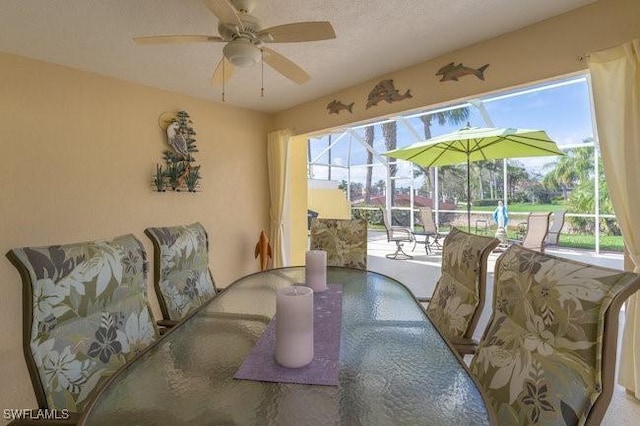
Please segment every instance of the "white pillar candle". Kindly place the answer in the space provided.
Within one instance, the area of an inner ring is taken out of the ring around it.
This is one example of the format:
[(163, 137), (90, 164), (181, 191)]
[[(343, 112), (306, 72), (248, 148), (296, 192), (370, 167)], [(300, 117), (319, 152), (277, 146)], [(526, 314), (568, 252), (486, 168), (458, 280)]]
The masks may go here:
[(307, 365), (312, 361), (314, 352), (313, 339), (313, 290), (304, 286), (291, 286), (277, 290), (276, 309), (275, 352), (275, 359), (282, 367), (297, 368)]
[(314, 292), (324, 292), (327, 288), (326, 276), (327, 272), (327, 252), (320, 250), (312, 250), (306, 252), (305, 273), (305, 284), (314, 290)]

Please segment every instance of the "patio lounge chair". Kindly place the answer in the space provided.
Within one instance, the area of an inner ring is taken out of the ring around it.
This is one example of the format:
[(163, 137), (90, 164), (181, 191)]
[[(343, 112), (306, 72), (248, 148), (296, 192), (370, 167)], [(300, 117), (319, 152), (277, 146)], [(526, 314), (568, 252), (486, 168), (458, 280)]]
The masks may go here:
[(203, 226), (199, 222), (190, 225), (169, 227), (153, 227), (145, 229), (145, 233), (152, 241), (154, 248), (154, 284), (164, 320), (157, 323), (163, 326), (170, 327), (215, 295), (217, 291), (209, 267), (208, 244), (208, 236)]
[[(424, 231), (421, 233), (414, 231), (414, 235), (425, 235), (425, 251), (430, 254), (431, 249), (441, 250), (443, 247), (438, 241), (447, 235), (440, 233), (433, 217), (433, 212), (431, 207), (423, 207), (419, 209), (419, 216)], [(414, 250), (418, 241), (414, 237)]]
[(528, 216), (526, 232), (521, 244), (523, 247), (542, 252), (544, 252), (545, 244), (545, 239), (547, 235), (549, 226), (550, 212), (541, 213), (535, 212), (537, 213), (532, 213)]
[(495, 269), (493, 313), (470, 366), (470, 370), (484, 390), (500, 425), (529, 424), (599, 425), (611, 400), (614, 388), (619, 310), (623, 302), (640, 288), (640, 278), (637, 274), (586, 264), (533, 251), (513, 244), (497, 261)]
[(488, 257), (491, 252), (499, 243), (498, 239), (491, 237), (472, 234), (454, 228), (445, 238), (442, 259), (441, 275), (437, 283), (431, 298), (417, 300), (429, 303), (426, 309), (427, 315), (443, 335), (447, 337), (454, 347), (462, 355), (474, 353), (476, 343), (471, 339), (484, 306), (486, 290), (487, 266)]
[(327, 266), (338, 266), (355, 268), (360, 269), (366, 269), (367, 265), (367, 221), (364, 219), (356, 219), (352, 220), (344, 219), (317, 219), (312, 219), (311, 225), (310, 248), (313, 250), (323, 250), (327, 252)]
[(69, 410), (70, 416), (67, 423), (72, 424), (110, 376), (158, 338), (146, 292), (146, 255), (142, 245), (132, 234), (108, 240), (42, 247), (28, 247), (13, 249), (6, 255), (20, 273), (23, 285), (23, 350), (39, 408), (53, 410)]
[(550, 227), (549, 228), (547, 237), (546, 241), (546, 245), (558, 245), (559, 237), (565, 221), (566, 210), (561, 210), (553, 213), (553, 219)]
[(402, 247), (404, 242), (414, 242), (415, 238), (411, 228), (391, 225), (391, 218), (386, 214), (388, 213), (386, 209), (381, 208), (380, 210), (387, 236), (387, 241), (396, 243), (396, 250), (394, 253), (385, 255), (387, 258), (397, 260), (405, 260), (412, 259), (414, 258), (403, 251)]

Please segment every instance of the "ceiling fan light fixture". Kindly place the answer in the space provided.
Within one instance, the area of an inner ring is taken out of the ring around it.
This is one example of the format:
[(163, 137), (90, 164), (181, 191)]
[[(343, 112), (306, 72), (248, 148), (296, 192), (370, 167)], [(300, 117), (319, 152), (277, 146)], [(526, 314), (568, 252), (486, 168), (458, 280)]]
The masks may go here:
[(261, 57), (261, 50), (250, 42), (249, 40), (238, 39), (227, 43), (223, 49), (224, 56), (235, 66), (242, 68), (246, 68), (251, 67), (260, 61)]

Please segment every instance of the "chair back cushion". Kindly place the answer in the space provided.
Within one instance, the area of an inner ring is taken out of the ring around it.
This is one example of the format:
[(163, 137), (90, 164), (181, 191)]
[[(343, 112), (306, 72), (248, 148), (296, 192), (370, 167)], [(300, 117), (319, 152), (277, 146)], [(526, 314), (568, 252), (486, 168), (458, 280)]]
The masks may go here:
[(499, 240), (492, 237), (473, 235), (455, 228), (445, 237), (442, 257), (441, 276), (437, 283), (432, 297), (427, 307), (427, 313), (434, 324), (448, 337), (471, 338), (484, 304), (486, 284), (487, 260), (489, 253), (499, 244)]
[(394, 234), (391, 223), (390, 224), (390, 219), (387, 214), (389, 212), (385, 209), (381, 207), (379, 211), (382, 219), (382, 223), (387, 233), (387, 237), (388, 241), (392, 241)]
[(172, 320), (181, 320), (191, 311), (197, 308), (216, 294), (215, 285), (209, 269), (208, 248), (208, 236), (203, 226), (199, 222), (194, 224), (181, 226), (147, 228), (145, 232), (153, 242), (154, 248), (154, 281), (164, 319)]
[(419, 213), (424, 232), (428, 234), (437, 234), (437, 227), (433, 218), (433, 213), (431, 207), (424, 207), (419, 209)]
[(523, 424), (582, 425), (594, 411), (603, 414), (605, 410), (592, 408), (602, 398), (603, 384), (610, 396), (613, 386), (618, 311), (622, 301), (640, 285), (636, 274), (609, 269), (553, 257), (514, 244), (497, 260), (495, 276), (493, 315), (470, 366), (471, 370), (485, 390), (501, 425)]
[(27, 247), (11, 250), (7, 255), (21, 273), (24, 289), (25, 355), (40, 408), (67, 409), (72, 412), (81, 412), (85, 404), (90, 401), (98, 385), (157, 338), (158, 334), (154, 324), (146, 293), (146, 256), (142, 244), (131, 234), (110, 240), (43, 247)]
[(528, 216), (527, 225), (527, 231), (523, 239), (522, 245), (523, 247), (539, 251), (544, 252), (544, 242), (548, 232), (550, 218), (551, 212), (546, 213), (532, 213)]
[(553, 220), (551, 226), (549, 227), (546, 244), (551, 245), (557, 245), (558, 243), (560, 233), (564, 225), (566, 210), (561, 210), (553, 213)]
[(313, 250), (323, 250), (327, 252), (327, 266), (339, 266), (366, 269), (367, 261), (367, 223), (365, 219), (350, 220), (338, 219), (312, 219), (310, 248)]

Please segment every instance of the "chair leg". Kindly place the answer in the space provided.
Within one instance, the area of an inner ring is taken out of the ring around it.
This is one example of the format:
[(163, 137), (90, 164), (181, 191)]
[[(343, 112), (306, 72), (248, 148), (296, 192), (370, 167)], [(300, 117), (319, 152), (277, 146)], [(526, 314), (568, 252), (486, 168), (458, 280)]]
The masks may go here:
[(386, 257), (390, 259), (399, 260), (404, 260), (413, 259), (413, 257), (407, 254), (403, 251), (402, 246), (403, 245), (400, 241), (396, 241), (396, 251), (392, 254), (387, 254)]
[(442, 250), (443, 248), (443, 247), (439, 242), (438, 238), (440, 237), (437, 234), (433, 236), (433, 240), (430, 244), (429, 242), (430, 249)]

